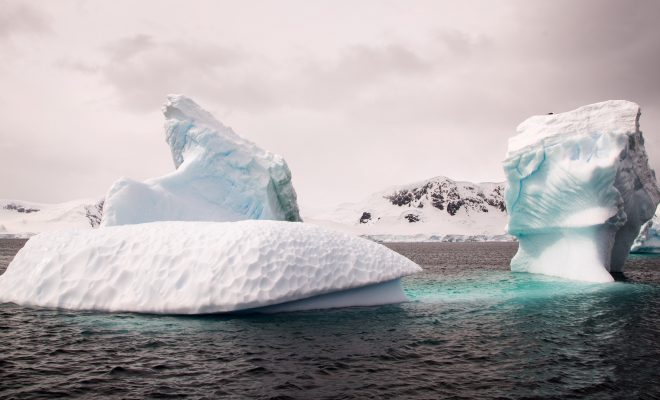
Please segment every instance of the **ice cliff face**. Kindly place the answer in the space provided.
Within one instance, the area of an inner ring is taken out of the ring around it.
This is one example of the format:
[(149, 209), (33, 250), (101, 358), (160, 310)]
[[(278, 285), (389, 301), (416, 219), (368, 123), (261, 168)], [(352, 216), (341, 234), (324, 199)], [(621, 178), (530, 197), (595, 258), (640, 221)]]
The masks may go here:
[(521, 246), (510, 264), (513, 271), (532, 272), (588, 281), (604, 282), (613, 280), (609, 272), (621, 272), (629, 250), (643, 223), (653, 216), (660, 197), (654, 173), (649, 166), (639, 125), (640, 110), (637, 104), (626, 101), (607, 101), (582, 107), (568, 113), (531, 117), (518, 126), (518, 134), (510, 139), (504, 167), (508, 182), (505, 200), (509, 214), (508, 232), (518, 238)]
[(295, 221), (301, 220), (289, 168), (282, 157), (261, 149), (251, 142), (238, 136), (232, 129), (224, 125), (190, 99), (180, 95), (170, 95), (164, 107), (166, 140), (170, 148), (176, 170), (170, 174), (141, 183), (128, 179), (122, 179), (113, 184), (106, 197), (102, 226), (120, 225), (165, 220), (212, 221), (234, 221), (248, 219), (261, 219)]
[(631, 248), (631, 253), (660, 253), (660, 206), (656, 211), (656, 213), (654, 217), (643, 225), (638, 236), (635, 240)]

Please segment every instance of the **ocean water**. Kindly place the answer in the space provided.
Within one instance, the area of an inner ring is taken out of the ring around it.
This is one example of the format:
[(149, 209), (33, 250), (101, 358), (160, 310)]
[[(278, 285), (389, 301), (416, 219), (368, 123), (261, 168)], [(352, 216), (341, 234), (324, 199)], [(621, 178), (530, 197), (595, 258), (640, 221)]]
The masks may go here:
[[(412, 302), (398, 305), (265, 315), (218, 316), (169, 316), (34, 309), (7, 304), (0, 305), (0, 398), (74, 397), (157, 398), (293, 398), (306, 399), (341, 398), (465, 399), (484, 398), (521, 399), (525, 398), (660, 399), (660, 257), (632, 255), (623, 281), (606, 285), (580, 283), (539, 276), (509, 273), (507, 264), (516, 250), (516, 243), (409, 243), (388, 245), (423, 266), (423, 274), (404, 279), (404, 287)], [(24, 242), (0, 239), (0, 273)]]

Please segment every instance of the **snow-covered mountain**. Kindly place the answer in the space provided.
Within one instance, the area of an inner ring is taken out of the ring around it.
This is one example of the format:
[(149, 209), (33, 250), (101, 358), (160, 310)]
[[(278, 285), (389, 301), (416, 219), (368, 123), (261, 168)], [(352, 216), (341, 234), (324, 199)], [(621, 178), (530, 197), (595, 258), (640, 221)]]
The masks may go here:
[[(425, 181), (401, 186), (395, 186), (374, 194), (362, 202), (342, 204), (334, 209), (305, 217), (306, 222), (367, 237), (379, 241), (479, 241), (512, 240), (504, 231), (507, 216), (503, 198), (504, 183), (483, 183), (459, 182), (440, 176)], [(27, 237), (33, 234), (60, 229), (98, 227), (103, 213), (103, 200), (83, 199), (56, 204), (47, 204), (16, 200), (0, 200), (0, 237)]]
[(369, 196), (365, 201), (343, 204), (331, 210), (305, 217), (305, 221), (346, 231), (384, 241), (418, 240), (448, 241), (471, 240), (509, 240), (504, 230), (507, 220), (503, 183), (478, 183), (455, 181), (442, 175), (423, 181), (401, 186), (395, 186)]
[(97, 227), (101, 220), (104, 200), (84, 199), (54, 204), (37, 203), (19, 200), (0, 199), (0, 237), (27, 237), (37, 233), (61, 229), (78, 228), (90, 228)]
[[(306, 222), (367, 237), (379, 241), (489, 241), (512, 240), (504, 231), (507, 220), (503, 183), (476, 183), (455, 181), (442, 175), (425, 181), (399, 186), (394, 186), (372, 195), (360, 202), (343, 204), (335, 208), (312, 215), (303, 215)], [(58, 229), (96, 227), (101, 219), (104, 203), (87, 199), (58, 204), (44, 204), (24, 201), (0, 200), (0, 237), (24, 237), (34, 233)]]

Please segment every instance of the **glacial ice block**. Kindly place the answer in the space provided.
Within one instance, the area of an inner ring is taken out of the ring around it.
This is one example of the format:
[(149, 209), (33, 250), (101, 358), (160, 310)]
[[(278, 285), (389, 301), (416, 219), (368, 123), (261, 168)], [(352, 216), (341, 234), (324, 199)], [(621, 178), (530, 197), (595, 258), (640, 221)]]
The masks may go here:
[(656, 211), (656, 213), (654, 217), (643, 225), (631, 248), (631, 253), (660, 253), (660, 206)]
[(396, 303), (406, 300), (398, 279), (421, 270), (415, 263), (383, 246), (368, 240), (302, 223), (247, 220), (236, 222), (158, 222), (110, 227), (93, 230), (74, 230), (44, 233), (32, 237), (18, 253), (0, 279), (0, 302), (11, 302), (21, 305), (72, 309), (183, 314), (214, 313), (256, 309), (263, 312)]
[(101, 226), (110, 226), (168, 220), (197, 221), (234, 221), (248, 219), (261, 219), (295, 221), (301, 220), (289, 169), (284, 159), (258, 147), (253, 143), (239, 136), (190, 99), (181, 95), (170, 95), (164, 107), (166, 140), (170, 148), (176, 170), (164, 176), (140, 182), (124, 178), (114, 183), (107, 194)]
[(653, 216), (660, 197), (654, 171), (650, 169), (639, 124), (640, 110), (637, 104), (626, 101), (607, 101), (582, 107), (566, 113), (531, 117), (518, 126), (517, 135), (510, 139), (504, 167), (508, 182), (505, 199), (509, 215), (507, 230), (519, 240), (519, 250), (511, 262), (512, 271), (538, 273), (585, 281), (602, 282), (613, 281), (609, 272), (621, 272), (629, 250), (642, 225)]

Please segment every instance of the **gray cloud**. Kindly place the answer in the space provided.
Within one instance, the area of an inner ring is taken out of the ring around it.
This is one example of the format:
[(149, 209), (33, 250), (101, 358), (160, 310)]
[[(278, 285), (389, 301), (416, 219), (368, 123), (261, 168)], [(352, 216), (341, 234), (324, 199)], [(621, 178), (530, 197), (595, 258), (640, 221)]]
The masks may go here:
[(337, 53), (322, 57), (310, 55), (295, 57), (282, 64), (257, 54), (249, 54), (244, 50), (203, 43), (178, 42), (158, 42), (150, 36), (142, 34), (118, 40), (104, 47), (109, 60), (99, 71), (116, 90), (123, 104), (137, 112), (153, 107), (153, 103), (164, 96), (164, 90), (185, 92), (205, 97), (226, 108), (259, 111), (290, 106), (318, 110), (344, 106), (360, 99), (363, 91), (390, 81), (420, 81), (459, 63), (468, 56), (486, 47), (488, 42), (482, 37), (476, 38), (457, 30), (449, 30), (438, 33), (427, 55), (416, 49), (396, 42), (379, 45), (356, 44), (346, 47)]
[(356, 45), (344, 50), (330, 75), (337, 75), (341, 77), (351, 77), (351, 83), (357, 81), (372, 81), (384, 76), (394, 75), (425, 74), (434, 68), (430, 61), (424, 59), (413, 50), (396, 43), (391, 43), (386, 45), (378, 46)]
[(144, 34), (139, 34), (137, 35), (120, 39), (117, 41), (106, 45), (105, 48), (110, 58), (114, 62), (119, 62), (121, 63), (130, 61), (133, 57), (156, 47), (154, 40), (151, 36)]
[[(660, 166), (660, 60), (660, 1), (566, 0), (547, 1), (507, 0), (496, 3), (485, 0), (410, 2), (316, 3), (291, 1), (262, 4), (258, 13), (251, 4), (198, 1), (192, 6), (160, 1), (97, 3), (80, 12), (75, 4), (8, 3), (13, 11), (26, 4), (27, 12), (41, 17), (9, 19), (6, 6), (0, 12), (0, 39), (9, 37), (25, 57), (3, 67), (0, 84), (13, 88), (12, 97), (0, 101), (7, 125), (21, 131), (25, 152), (33, 152), (28, 144), (52, 137), (52, 151), (58, 151), (73, 163), (51, 162), (65, 174), (78, 157), (76, 150), (88, 139), (56, 140), (78, 129), (89, 130), (95, 142), (103, 135), (104, 152), (93, 157), (99, 171), (94, 193), (103, 192), (117, 173), (146, 177), (171, 168), (166, 149), (151, 151), (162, 144), (158, 109), (168, 92), (186, 93), (248, 138), (285, 156), (293, 171), (295, 184), (303, 203), (347, 201), (389, 185), (443, 174), (460, 179), (479, 180), (503, 179), (500, 162), (516, 125), (530, 115), (566, 111), (585, 104), (618, 97), (639, 102), (643, 109), (642, 123), (652, 164)], [(45, 157), (43, 152), (29, 156), (0, 148), (0, 157), (21, 168), (24, 180), (46, 168), (34, 159)], [(47, 32), (51, 23), (59, 35), (45, 35), (38, 41), (26, 33)], [(49, 188), (62, 194), (82, 188), (64, 184)], [(13, 181), (1, 190), (9, 194), (19, 184)], [(24, 116), (38, 114), (41, 125)], [(38, 131), (52, 128), (52, 133), (39, 135)], [(111, 158), (119, 153), (124, 158), (119, 162)], [(56, 176), (54, 169), (43, 176)]]
[(195, 94), (203, 96), (212, 94), (240, 106), (244, 104), (260, 104), (268, 101), (263, 95), (254, 89), (254, 83), (259, 81), (259, 77), (253, 77), (248, 84), (248, 77), (236, 79), (238, 68), (244, 61), (245, 55), (239, 50), (212, 44), (181, 41), (159, 41), (148, 35), (141, 34), (124, 38), (103, 47), (108, 57), (106, 63), (99, 67), (99, 72), (105, 80), (114, 87), (122, 105), (131, 111), (140, 112), (151, 110), (160, 103), (166, 94), (176, 92)]
[(10, 1), (0, 1), (0, 40), (9, 38), (16, 35), (25, 34), (43, 34), (52, 31), (47, 17), (42, 13), (27, 4)]
[(441, 30), (436, 33), (436, 40), (446, 47), (450, 52), (450, 56), (461, 58), (470, 56), (475, 53), (484, 51), (489, 49), (492, 44), (490, 40), (484, 35), (471, 35), (465, 32), (455, 29), (444, 29), (446, 30)]
[[(528, 56), (527, 64), (538, 69), (541, 78), (547, 78), (548, 95), (553, 97), (565, 94), (606, 98), (623, 96), (645, 103), (657, 104), (660, 87), (660, 79), (656, 78), (660, 67), (660, 29), (657, 23), (657, 17), (660, 13), (660, 2), (651, 0), (624, 2), (612, 0), (591, 0), (576, 2), (561, 0), (562, 1), (537, 3), (520, 2), (516, 17), (526, 23), (512, 32), (512, 36), (503, 38), (509, 43), (503, 44), (504, 54), (511, 52), (511, 56), (521, 60)], [(538, 72), (530, 69), (530, 73)]]
[(54, 62), (54, 66), (81, 73), (91, 75), (98, 73), (100, 69), (98, 65), (88, 64), (79, 60), (63, 58), (61, 58)]

